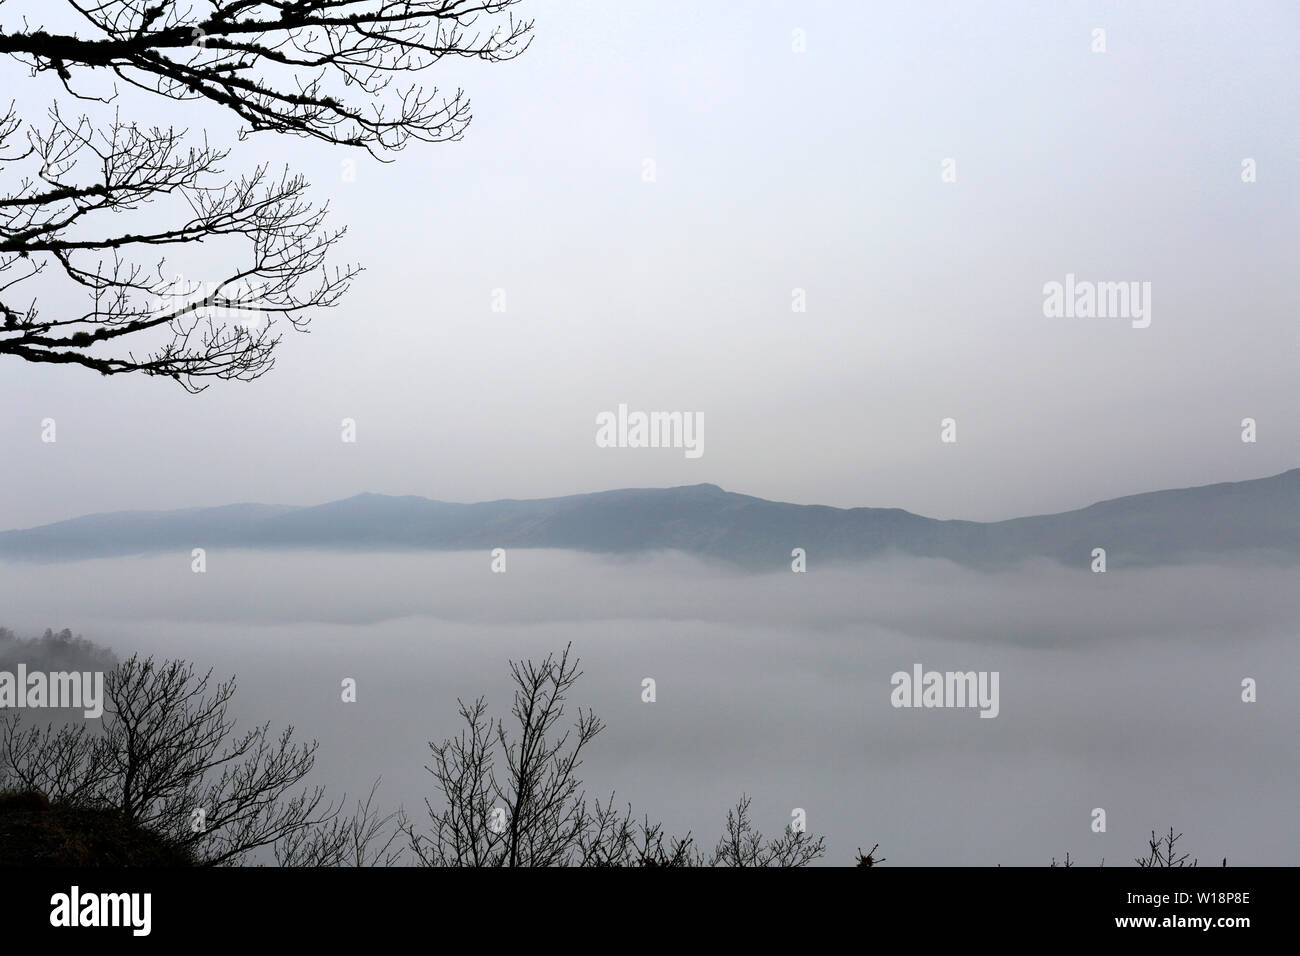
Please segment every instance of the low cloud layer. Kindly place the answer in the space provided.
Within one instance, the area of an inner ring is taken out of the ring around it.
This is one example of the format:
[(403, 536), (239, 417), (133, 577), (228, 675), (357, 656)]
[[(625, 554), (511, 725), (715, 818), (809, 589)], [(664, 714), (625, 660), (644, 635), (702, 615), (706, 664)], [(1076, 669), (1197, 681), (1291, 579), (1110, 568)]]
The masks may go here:
[[(726, 807), (748, 791), (762, 829), (779, 832), (795, 807), (806, 810), (810, 829), (828, 836), (830, 862), (845, 863), (878, 840), (891, 863), (1044, 864), (1068, 850), (1079, 863), (1131, 864), (1149, 830), (1175, 826), (1202, 862), (1294, 864), (1300, 856), (1300, 824), (1293, 813), (1300, 772), (1296, 570), (1197, 565), (1090, 575), (1044, 563), (993, 575), (924, 560), (894, 560), (798, 574), (747, 576), (671, 554), (619, 561), (561, 552), (510, 551), (506, 574), (491, 574), (486, 553), (375, 555), (212, 552), (205, 575), (192, 574), (186, 556), (39, 566), (5, 565), (0, 594), (10, 626), (29, 631), (66, 625), (125, 654), (135, 650), (185, 657), (239, 677), (240, 720), (286, 722), (323, 741), (318, 781), (357, 794), (383, 774), (382, 799), (416, 810), (429, 792), (426, 741), (456, 733), (455, 700), (485, 694), (496, 713), (508, 711), (507, 659), (545, 654), (572, 641), (585, 666), (573, 703), (594, 707), (609, 725), (584, 766), (591, 793), (608, 792), (709, 842), (720, 832)], [(999, 672), (998, 718), (980, 719), (975, 709), (896, 709), (890, 705), (890, 675), (919, 663), (926, 669)], [(1088, 828), (1095, 806), (1107, 810), (1108, 832), (1094, 835)], [(340, 703), (340, 680), (357, 679), (358, 703)], [(1258, 703), (1241, 702), (1241, 680), (1258, 681)], [(657, 702), (641, 702), (643, 679), (656, 680)]]

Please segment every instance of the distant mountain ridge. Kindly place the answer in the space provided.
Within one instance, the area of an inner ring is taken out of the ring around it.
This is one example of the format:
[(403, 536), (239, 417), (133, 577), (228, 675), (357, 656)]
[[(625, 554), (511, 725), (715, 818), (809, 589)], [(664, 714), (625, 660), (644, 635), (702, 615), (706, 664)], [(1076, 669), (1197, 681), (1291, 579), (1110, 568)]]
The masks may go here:
[(730, 492), (709, 483), (660, 489), (626, 489), (545, 499), (450, 503), (412, 496), (361, 495), (316, 506), (243, 504), (159, 512), (132, 511), (90, 515), (33, 528), (0, 532), (0, 558), (51, 561), (208, 548), (300, 548), (341, 550), (551, 548), (611, 554), (671, 549), (760, 571), (789, 567), (792, 548), (805, 548), (810, 562), (857, 561), (894, 553), (941, 558), (976, 567), (1002, 567), (1027, 558), (1046, 557), (1071, 566), (1088, 567), (1094, 547), (1106, 548), (1108, 566), (1168, 564), (1244, 552), (1287, 563), (1300, 562), (1300, 471), (1300, 467), (1271, 477), (1125, 496), (1068, 512), (988, 522), (931, 519), (899, 509), (786, 504)]

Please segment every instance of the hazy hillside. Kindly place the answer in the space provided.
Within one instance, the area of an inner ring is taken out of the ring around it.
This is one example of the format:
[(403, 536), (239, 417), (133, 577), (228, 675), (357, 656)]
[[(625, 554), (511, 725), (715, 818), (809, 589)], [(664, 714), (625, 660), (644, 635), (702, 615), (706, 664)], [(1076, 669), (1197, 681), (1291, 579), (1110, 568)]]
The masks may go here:
[(35, 528), (0, 533), (0, 555), (11, 559), (54, 560), (217, 547), (353, 549), (425, 549), (556, 548), (595, 552), (630, 552), (670, 548), (759, 570), (788, 566), (792, 548), (802, 547), (815, 562), (861, 560), (891, 551), (948, 559), (974, 566), (1003, 566), (1025, 558), (1045, 557), (1086, 568), (1094, 546), (1107, 548), (1109, 563), (1156, 564), (1230, 553), (1253, 553), (1288, 562), (1300, 559), (1300, 468), (1269, 478), (1142, 494), (1102, 502), (1076, 511), (990, 523), (934, 520), (897, 509), (831, 507), (787, 504), (729, 492), (710, 484), (661, 489), (630, 489), (538, 500), (506, 500), (469, 504), (367, 494), (312, 507), (243, 504), (168, 512), (127, 512), (93, 515)]

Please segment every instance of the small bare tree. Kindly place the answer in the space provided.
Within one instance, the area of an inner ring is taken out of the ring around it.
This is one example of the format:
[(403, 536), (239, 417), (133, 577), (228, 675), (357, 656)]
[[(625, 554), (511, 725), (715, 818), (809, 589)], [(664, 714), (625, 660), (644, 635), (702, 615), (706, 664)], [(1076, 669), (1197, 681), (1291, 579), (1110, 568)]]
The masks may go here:
[(421, 833), (404, 817), (401, 824), (417, 861), (428, 866), (488, 867), (523, 866), (676, 867), (701, 866), (803, 866), (824, 855), (824, 837), (814, 840), (790, 828), (778, 839), (768, 842), (751, 826), (748, 796), (727, 817), (727, 834), (708, 858), (696, 848), (693, 836), (670, 837), (662, 824), (635, 818), (631, 808), (615, 807), (613, 794), (605, 801), (588, 800), (577, 772), (584, 752), (605, 726), (590, 710), (578, 710), (572, 726), (561, 730), (567, 697), (581, 673), (569, 646), (558, 657), (551, 653), (539, 665), (528, 661), (509, 663), (514, 689), (511, 723), (488, 718), (485, 699), (457, 703), (464, 727), (458, 736), (430, 745), (433, 761), (425, 768), (433, 775), (440, 802), (425, 801), (432, 830)]
[(716, 846), (707, 865), (731, 867), (803, 867), (822, 857), (825, 852), (825, 837), (811, 839), (806, 832), (788, 826), (779, 838), (767, 841), (753, 824), (750, 814), (751, 799), (743, 794), (735, 809), (728, 811), (725, 833)]
[(570, 865), (593, 852), (588, 844), (594, 828), (616, 826), (612, 815), (601, 815), (588, 805), (577, 771), (584, 751), (605, 725), (590, 711), (578, 710), (574, 727), (560, 730), (567, 695), (582, 672), (570, 657), (571, 644), (558, 658), (552, 653), (539, 664), (527, 661), (509, 663), (515, 689), (511, 725), (487, 717), (487, 704), (482, 697), (470, 704), (458, 701), (460, 715), (465, 725), (458, 737), (431, 744), (432, 764), (427, 767), (445, 804), (440, 808), (425, 800), (433, 833), (419, 835), (408, 821), (403, 821), (414, 855), (427, 866), (541, 866)]
[(1187, 861), (1190, 854), (1178, 852), (1176, 845), (1178, 840), (1182, 838), (1182, 833), (1175, 834), (1172, 826), (1167, 835), (1157, 838), (1155, 831), (1151, 832), (1147, 856), (1135, 858), (1138, 867), (1155, 868), (1198, 866), (1198, 861), (1193, 858), (1190, 865)]
[(339, 815), (318, 827), (297, 829), (275, 844), (274, 851), (277, 864), (284, 867), (389, 867), (401, 864), (403, 854), (401, 845), (395, 846), (402, 834), (396, 825), (398, 813), (380, 814), (374, 802), (380, 781), (376, 779), (364, 802), (358, 800), (355, 812), (350, 815)]
[(246, 861), (255, 850), (309, 835), (338, 819), (340, 808), (327, 802), (323, 790), (300, 786), (314, 765), (317, 743), (294, 744), (292, 726), (275, 736), (266, 724), (237, 735), (227, 708), (235, 691), (234, 679), (210, 687), (210, 674), (196, 675), (190, 663), (132, 656), (106, 675), (104, 712), (94, 732), (85, 723), (24, 728), (17, 714), (0, 721), (0, 786), (45, 793), (54, 802), (116, 810), (129, 823), (151, 830), (175, 846), (188, 850), (203, 865), (231, 865)]
[[(1188, 862), (1189, 854), (1178, 852), (1177, 842), (1183, 837), (1183, 833), (1175, 833), (1172, 827), (1166, 835), (1157, 838), (1155, 831), (1151, 831), (1147, 852), (1145, 856), (1134, 858), (1135, 865), (1145, 868), (1161, 868), (1194, 867), (1198, 866), (1198, 860), (1193, 858)], [(1060, 863), (1054, 856), (1049, 866), (1067, 868), (1075, 866), (1068, 851)], [(1102, 858), (1099, 865), (1104, 868), (1106, 859)], [(1227, 867), (1226, 856), (1222, 861), (1222, 866)]]
[(635, 823), (630, 806), (623, 810), (614, 809), (612, 796), (605, 804), (595, 803), (591, 816), (591, 825), (581, 838), (578, 865), (596, 867), (682, 868), (701, 865), (701, 861), (692, 836), (674, 837), (667, 834), (662, 823), (651, 822), (647, 816)]

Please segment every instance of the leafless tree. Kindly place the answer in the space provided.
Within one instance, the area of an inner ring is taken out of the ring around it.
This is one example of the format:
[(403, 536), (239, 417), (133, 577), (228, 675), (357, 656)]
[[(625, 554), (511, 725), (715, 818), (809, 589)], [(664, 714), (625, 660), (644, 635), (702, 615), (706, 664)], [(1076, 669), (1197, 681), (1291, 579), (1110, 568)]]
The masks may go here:
[[(1137, 866), (1145, 868), (1188, 867), (1198, 867), (1198, 859), (1193, 858), (1188, 862), (1189, 854), (1178, 852), (1177, 843), (1183, 837), (1183, 833), (1175, 833), (1172, 827), (1166, 835), (1158, 837), (1153, 829), (1151, 832), (1146, 855), (1133, 859)], [(1049, 866), (1067, 868), (1075, 865), (1068, 851), (1064, 857), (1063, 862), (1058, 862), (1054, 856)], [(1225, 856), (1222, 860), (1222, 866), (1227, 867), (1227, 860)], [(1099, 866), (1105, 867), (1105, 861), (1102, 857)]]
[(56, 803), (115, 809), (127, 821), (158, 834), (206, 866), (245, 863), (256, 850), (317, 833), (338, 818), (340, 808), (328, 802), (321, 788), (299, 787), (314, 765), (317, 743), (294, 744), (292, 726), (275, 736), (266, 724), (236, 735), (234, 721), (226, 711), (236, 688), (233, 680), (210, 686), (210, 674), (196, 675), (190, 663), (132, 656), (105, 677), (105, 709), (96, 732), (81, 724), (24, 728), (17, 713), (0, 721), (0, 787), (44, 793)]
[[(315, 310), (336, 304), (360, 269), (355, 266), (328, 267), (327, 255), (344, 233), (324, 228), (326, 206), (310, 203), (304, 178), (262, 164), (232, 180), (221, 169), (230, 152), (204, 141), (188, 145), (185, 130), (137, 125), (114, 108), (110, 118), (70, 117), (55, 102), (42, 122), (24, 122), (12, 105), (0, 118), (0, 353), (39, 363), (77, 364), (107, 375), (134, 372), (173, 378), (189, 390), (202, 390), (211, 378), (251, 380), (271, 369), (283, 322), (304, 330)], [(531, 43), (532, 21), (515, 19), (509, 0), (64, 0), (85, 29), (64, 34), (0, 19), (0, 49), (35, 76), (55, 74), (66, 94), (80, 101), (113, 102), (121, 84), (173, 101), (200, 101), (222, 108), (240, 124), (239, 139), (260, 132), (280, 133), (363, 150), (384, 160), (411, 141), (440, 142), (460, 139), (472, 115), (466, 95), (394, 82), (404, 75), (419, 74), (448, 57), (498, 62), (518, 57)], [(242, 246), (241, 263), (202, 283), (168, 273), (167, 256), (212, 240)], [(24, 290), (41, 275), (59, 280), (84, 298), (87, 307), (47, 316)], [(93, 91), (96, 75), (109, 78), (108, 87)]]
[(683, 837), (674, 837), (667, 834), (662, 823), (651, 822), (647, 816), (635, 822), (630, 806), (623, 810), (614, 809), (612, 796), (605, 804), (596, 803), (591, 814), (591, 825), (581, 838), (577, 864), (582, 866), (605, 867), (680, 868), (701, 865), (701, 856), (690, 833)]
[(561, 730), (567, 695), (582, 672), (570, 657), (571, 645), (558, 657), (551, 653), (539, 664), (527, 661), (509, 663), (515, 689), (511, 725), (488, 718), (485, 699), (457, 704), (465, 726), (458, 737), (431, 744), (432, 764), (427, 767), (445, 804), (439, 808), (425, 800), (433, 833), (420, 835), (407, 821), (405, 828), (413, 851), (422, 864), (444, 866), (544, 866), (574, 864), (588, 835), (601, 819), (589, 805), (577, 774), (583, 752), (605, 725), (590, 711), (578, 710), (574, 727)]
[(464, 727), (458, 736), (430, 745), (433, 760), (428, 767), (441, 800), (425, 802), (432, 830), (421, 832), (405, 817), (401, 823), (417, 860), (424, 865), (474, 867), (521, 866), (678, 867), (710, 865), (729, 866), (803, 866), (824, 855), (824, 838), (813, 839), (789, 828), (778, 840), (766, 841), (751, 825), (748, 796), (727, 817), (727, 834), (708, 858), (697, 849), (692, 836), (670, 837), (662, 825), (615, 806), (613, 794), (604, 801), (588, 799), (577, 773), (583, 754), (605, 725), (590, 711), (578, 710), (572, 726), (562, 729), (566, 699), (581, 673), (569, 646), (558, 656), (550, 654), (539, 665), (528, 661), (510, 663), (514, 694), (511, 722), (489, 719), (485, 700), (457, 703)]
[(716, 846), (708, 865), (731, 867), (804, 867), (825, 854), (825, 837), (811, 839), (805, 831), (788, 826), (779, 838), (767, 841), (753, 824), (750, 813), (751, 798), (743, 794), (735, 809), (728, 811), (725, 833)]
[(295, 830), (275, 845), (275, 858), (278, 865), (285, 867), (370, 867), (399, 865), (402, 860), (401, 833), (396, 824), (399, 813), (380, 814), (374, 802), (380, 781), (376, 780), (363, 803), (359, 800), (352, 815), (339, 815), (319, 826)]
[(1190, 854), (1178, 852), (1176, 845), (1178, 840), (1182, 838), (1182, 833), (1175, 834), (1171, 826), (1168, 835), (1158, 838), (1153, 830), (1148, 844), (1149, 848), (1147, 856), (1135, 858), (1135, 862), (1139, 867), (1154, 868), (1198, 866), (1197, 860), (1193, 859), (1189, 865), (1187, 861)]

